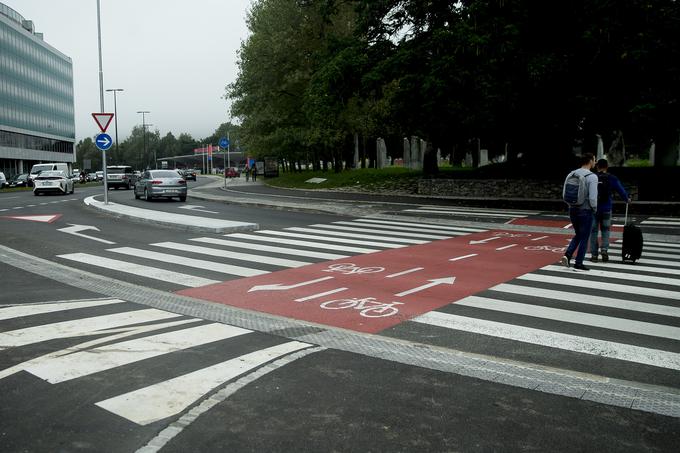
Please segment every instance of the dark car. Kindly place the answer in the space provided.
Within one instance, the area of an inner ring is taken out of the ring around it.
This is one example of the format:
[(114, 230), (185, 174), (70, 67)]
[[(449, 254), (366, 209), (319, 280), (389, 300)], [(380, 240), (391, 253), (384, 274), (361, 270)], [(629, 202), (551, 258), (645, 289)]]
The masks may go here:
[(150, 202), (154, 198), (170, 198), (177, 197), (182, 202), (186, 201), (187, 193), (187, 186), (186, 181), (176, 170), (146, 170), (134, 185), (135, 199), (143, 198)]
[(15, 175), (9, 182), (9, 187), (27, 187), (28, 183), (27, 181), (28, 179), (28, 174), (18, 174), (20, 175)]
[(195, 170), (187, 169), (188, 170), (184, 170), (184, 176), (186, 180), (191, 180), (196, 181), (197, 179), (197, 174)]

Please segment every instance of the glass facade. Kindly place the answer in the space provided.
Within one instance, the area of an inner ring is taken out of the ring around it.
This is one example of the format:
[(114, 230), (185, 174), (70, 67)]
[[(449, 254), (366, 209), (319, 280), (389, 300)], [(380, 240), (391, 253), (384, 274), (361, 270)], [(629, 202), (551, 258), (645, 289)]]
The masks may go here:
[(18, 13), (0, 2), (0, 169), (12, 174), (24, 171), (36, 162), (73, 162), (75, 158), (74, 148), (75, 138), (73, 72), (71, 59), (44, 42), (41, 35), (34, 32), (32, 22), (26, 20)]

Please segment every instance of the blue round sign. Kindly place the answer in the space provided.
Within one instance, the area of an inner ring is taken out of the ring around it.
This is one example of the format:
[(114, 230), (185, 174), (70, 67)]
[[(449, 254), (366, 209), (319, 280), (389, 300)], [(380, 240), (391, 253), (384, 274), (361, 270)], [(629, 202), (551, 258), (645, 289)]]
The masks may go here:
[(230, 142), (229, 141), (226, 137), (222, 137), (219, 142), (219, 146), (222, 148), (226, 148), (228, 147)]
[(113, 142), (111, 136), (105, 133), (102, 133), (97, 135), (95, 139), (95, 143), (98, 149), (105, 151), (109, 149), (112, 145)]

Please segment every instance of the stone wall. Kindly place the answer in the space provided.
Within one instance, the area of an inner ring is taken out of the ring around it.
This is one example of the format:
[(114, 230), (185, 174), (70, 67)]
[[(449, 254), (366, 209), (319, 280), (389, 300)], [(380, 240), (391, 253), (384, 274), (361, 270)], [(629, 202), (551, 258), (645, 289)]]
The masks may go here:
[(487, 198), (516, 198), (549, 199), (553, 200), (562, 198), (562, 181), (549, 181), (490, 179), (485, 180), (463, 179), (421, 179), (418, 183), (418, 195)]

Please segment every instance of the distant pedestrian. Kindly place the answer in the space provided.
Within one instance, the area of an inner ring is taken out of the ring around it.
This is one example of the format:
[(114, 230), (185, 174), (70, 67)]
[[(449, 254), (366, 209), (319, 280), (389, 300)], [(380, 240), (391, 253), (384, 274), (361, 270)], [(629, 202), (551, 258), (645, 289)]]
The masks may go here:
[(250, 169), (249, 167), (245, 167), (245, 170), (246, 182), (248, 182), (250, 177)]
[(596, 161), (591, 153), (584, 153), (579, 160), (581, 167), (568, 174), (563, 187), (563, 197), (569, 206), (569, 215), (575, 234), (571, 240), (560, 263), (569, 268), (574, 252), (578, 249), (575, 259), (574, 268), (585, 271), (590, 270), (583, 263), (586, 253), (594, 215), (597, 210), (598, 177), (591, 171)]
[[(607, 262), (609, 259), (608, 255), (609, 239), (612, 220), (612, 194), (615, 190), (622, 199), (629, 203), (630, 197), (617, 177), (608, 173), (608, 161), (605, 159), (600, 159), (596, 165), (598, 181), (598, 193), (597, 210), (594, 216), (590, 239), (591, 262), (597, 262), (600, 254), (603, 262)], [(601, 232), (601, 240), (598, 248), (598, 236), (600, 230)]]
[(257, 169), (256, 165), (253, 165), (252, 170), (252, 178), (253, 182), (255, 182), (257, 177)]

